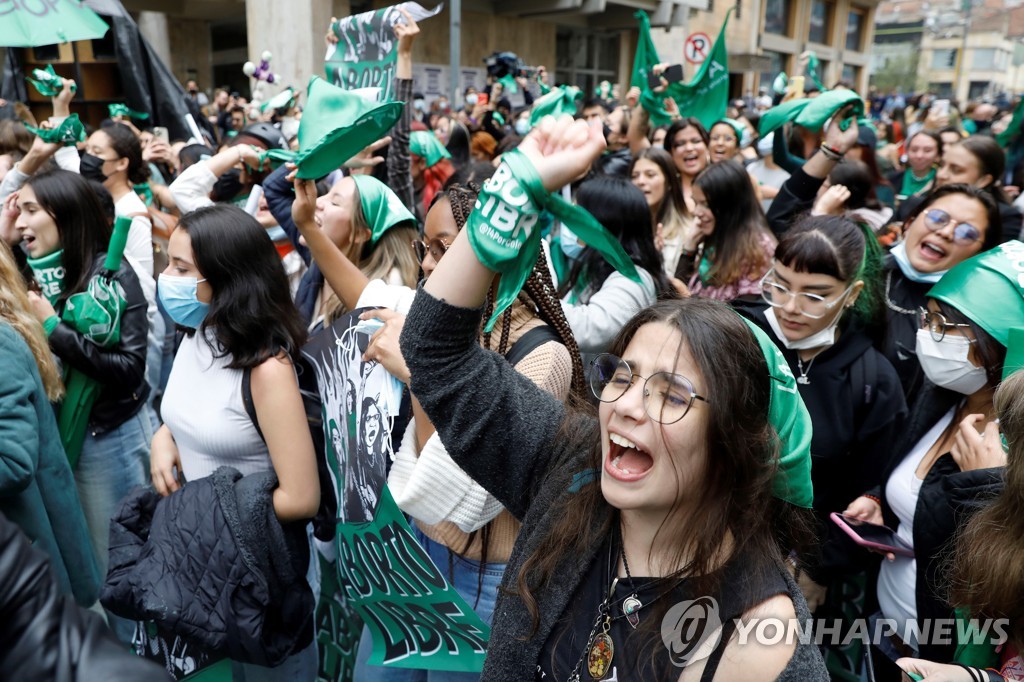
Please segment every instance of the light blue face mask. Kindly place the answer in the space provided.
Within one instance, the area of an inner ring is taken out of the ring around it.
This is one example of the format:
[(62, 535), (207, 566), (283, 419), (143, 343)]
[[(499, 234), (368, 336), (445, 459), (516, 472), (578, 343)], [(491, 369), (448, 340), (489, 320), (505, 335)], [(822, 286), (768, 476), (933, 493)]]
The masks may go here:
[(527, 119), (521, 118), (516, 120), (515, 125), (515, 133), (521, 137), (525, 137), (529, 133), (531, 129), (530, 121)]
[(191, 277), (180, 277), (167, 275), (161, 273), (158, 278), (158, 297), (171, 319), (181, 326), (195, 329), (199, 327), (205, 318), (210, 308), (209, 304), (199, 301), (197, 297), (198, 283), (207, 281)]
[(578, 259), (586, 247), (580, 244), (578, 238), (565, 224), (561, 224), (559, 235), (559, 242), (562, 252), (568, 259), (573, 260)]
[(934, 284), (938, 282), (947, 271), (947, 270), (931, 273), (923, 273), (915, 269), (909, 260), (904, 242), (901, 242), (890, 250), (904, 276), (912, 281), (920, 283)]

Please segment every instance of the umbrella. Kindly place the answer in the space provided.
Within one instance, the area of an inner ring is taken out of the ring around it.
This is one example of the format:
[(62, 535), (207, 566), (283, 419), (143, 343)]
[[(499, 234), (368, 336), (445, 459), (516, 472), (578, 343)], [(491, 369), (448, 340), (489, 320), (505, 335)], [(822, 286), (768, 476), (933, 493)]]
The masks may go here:
[[(67, 300), (61, 318), (89, 340), (105, 349), (119, 342), (121, 320), (126, 307), (126, 297), (120, 283), (113, 279), (120, 267), (131, 222), (131, 217), (119, 217), (116, 221), (103, 267), (90, 281), (85, 291), (70, 296)], [(91, 410), (101, 390), (100, 382), (69, 366), (65, 366), (64, 379), (67, 392), (58, 414), (59, 431), (70, 465), (74, 469), (80, 455)]]
[(29, 3), (17, 2), (13, 3), (13, 8), (5, 12), (0, 23), (0, 47), (32, 47), (81, 40), (102, 38), (110, 27), (97, 14), (77, 0), (50, 0), (49, 2)]

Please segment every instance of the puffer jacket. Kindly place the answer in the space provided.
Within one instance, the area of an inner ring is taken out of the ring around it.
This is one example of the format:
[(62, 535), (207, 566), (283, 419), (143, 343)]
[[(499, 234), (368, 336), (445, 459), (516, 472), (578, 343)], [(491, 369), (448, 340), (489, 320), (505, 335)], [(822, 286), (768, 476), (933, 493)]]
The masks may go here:
[[(97, 434), (111, 431), (136, 414), (146, 401), (150, 390), (145, 378), (145, 371), (149, 326), (147, 315), (147, 302), (137, 277), (127, 260), (122, 260), (121, 266), (114, 278), (123, 288), (127, 304), (121, 320), (120, 341), (111, 348), (102, 348), (85, 337), (66, 322), (61, 321), (49, 336), (50, 347), (63, 364), (69, 365), (101, 383), (102, 388), (89, 416), (89, 431)], [(97, 256), (91, 271), (92, 276), (98, 275), (106, 256), (104, 252)]]
[(282, 526), (274, 513), (271, 495), (278, 482), (272, 470), (245, 477), (231, 467), (221, 467), (208, 477), (193, 481), (165, 499), (150, 488), (136, 488), (124, 501), (111, 523), (110, 564), (100, 603), (116, 615), (135, 620), (153, 621), (161, 632), (184, 637), (211, 655), (229, 656), (232, 660), (272, 667), (312, 643), (314, 598), (305, 577), (310, 554), (304, 522)]
[(47, 555), (35, 548), (19, 528), (0, 513), (0, 615), (0, 678), (14, 680), (44, 680), (58, 682), (95, 682), (159, 681), (163, 678), (159, 667), (130, 653), (112, 634), (99, 614), (77, 607), (71, 598), (63, 595), (53, 575)]

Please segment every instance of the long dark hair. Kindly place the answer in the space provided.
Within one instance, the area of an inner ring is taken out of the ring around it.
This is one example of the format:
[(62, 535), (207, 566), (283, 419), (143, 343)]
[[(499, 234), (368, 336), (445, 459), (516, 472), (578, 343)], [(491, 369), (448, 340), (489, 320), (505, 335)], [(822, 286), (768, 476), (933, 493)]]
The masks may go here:
[(678, 133), (686, 128), (691, 127), (697, 131), (706, 146), (709, 144), (710, 140), (709, 132), (705, 128), (698, 118), (692, 117), (683, 117), (673, 122), (668, 128), (663, 144), (664, 148), (670, 155), (673, 151), (675, 137)]
[(851, 318), (856, 320), (876, 340), (884, 340), (886, 316), (881, 277), (881, 249), (869, 228), (863, 227), (846, 217), (822, 215), (805, 217), (784, 234), (776, 249), (775, 261), (800, 272), (831, 276), (849, 286), (859, 279), (865, 283), (853, 307)]
[(961, 183), (957, 183), (939, 187), (931, 191), (911, 212), (904, 223), (904, 232), (916, 218), (940, 198), (952, 194), (961, 194), (980, 202), (985, 209), (988, 219), (988, 225), (985, 231), (981, 248), (979, 253), (995, 247), (1002, 242), (1002, 228), (1001, 215), (997, 204), (991, 193), (984, 189)]
[[(682, 566), (690, 557), (690, 588), (695, 595), (714, 595), (721, 586), (720, 562), (741, 552), (752, 560), (743, 569), (757, 575), (779, 564), (787, 551), (807, 546), (811, 532), (808, 513), (773, 497), (772, 484), (777, 469), (778, 437), (768, 419), (771, 385), (765, 358), (751, 329), (724, 303), (701, 298), (661, 301), (640, 311), (624, 327), (610, 347), (610, 352), (621, 357), (640, 328), (651, 323), (664, 323), (681, 332), (679, 353), (688, 352), (701, 375), (715, 387), (709, 394), (702, 480), (686, 491), (685, 512), (678, 499), (658, 530), (653, 543), (670, 549), (675, 565)], [(555, 522), (523, 565), (514, 588), (533, 618), (532, 634), (536, 632), (540, 611), (534, 592), (549, 584), (567, 558), (587, 553), (595, 541), (617, 531), (618, 512), (603, 497), (599, 482), (557, 498), (550, 516)], [(564, 420), (558, 442), (567, 442), (565, 452), (589, 451), (584, 466), (600, 471), (602, 459), (600, 425), (596, 419), (571, 415)], [(654, 617), (641, 619), (650, 627), (661, 623), (668, 600), (658, 600)], [(732, 556), (723, 558), (723, 538), (732, 535)], [(658, 630), (647, 633), (660, 643)], [(688, 453), (673, 453), (673, 459), (687, 457)], [(684, 535), (675, 530), (681, 527), (691, 531)]]
[(1006, 168), (1006, 153), (993, 138), (983, 135), (973, 135), (956, 143), (976, 158), (981, 168), (982, 174), (989, 174), (993, 180), (983, 188), (999, 203), (1010, 203), (1009, 199), (1001, 187), (1001, 182)]
[(673, 212), (681, 218), (690, 218), (690, 213), (683, 194), (681, 176), (673, 161), (672, 156), (662, 148), (654, 147), (647, 147), (639, 152), (631, 162), (627, 176), (631, 178), (637, 162), (641, 160), (646, 160), (655, 164), (660, 170), (664, 179), (665, 195), (657, 214), (654, 218), (656, 222), (664, 223), (670, 220)]
[(708, 281), (720, 286), (731, 284), (752, 268), (763, 272), (768, 265), (761, 242), (762, 237), (767, 231), (767, 220), (751, 184), (750, 177), (741, 165), (730, 162), (719, 162), (710, 165), (694, 179), (694, 186), (700, 188), (715, 219), (714, 231), (705, 239), (704, 250), (712, 264), (708, 277)]
[(53, 170), (32, 176), (26, 183), (35, 194), (40, 207), (55, 221), (63, 250), (63, 264), (65, 271), (64, 287), (58, 301), (58, 307), (72, 294), (84, 291), (88, 285), (96, 258), (108, 248), (111, 235), (111, 226), (105, 216), (101, 205), (87, 180), (77, 173), (63, 170)]
[[(653, 278), (658, 296), (665, 295), (672, 290), (665, 274), (661, 256), (655, 245), (650, 209), (642, 192), (629, 181), (619, 177), (607, 176), (596, 176), (581, 184), (576, 196), (577, 204), (592, 214), (594, 218), (619, 240), (623, 248), (637, 266), (644, 269)], [(588, 247), (574, 263), (566, 279), (559, 287), (558, 296), (563, 297), (574, 289), (584, 295), (598, 291), (607, 279), (615, 270), (597, 250)]]
[(251, 216), (239, 208), (227, 205), (214, 205), (195, 210), (182, 217), (177, 227), (186, 231), (190, 238), (196, 266), (214, 291), (209, 311), (201, 326), (203, 331), (213, 329), (220, 347), (212, 347), (218, 357), (231, 356), (230, 369), (254, 368), (283, 351), (295, 361), (306, 338), (306, 331), (299, 313), (291, 299), (287, 278), (277, 252), (265, 229)]
[(111, 142), (111, 146), (120, 158), (127, 158), (129, 162), (127, 173), (127, 179), (132, 185), (146, 182), (150, 176), (150, 169), (143, 159), (141, 143), (133, 131), (122, 123), (114, 123), (101, 128), (101, 132), (107, 135)]
[(846, 202), (846, 207), (849, 211), (864, 207), (875, 210), (881, 207), (876, 195), (874, 179), (868, 166), (862, 161), (849, 160), (836, 165), (827, 177), (832, 185), (844, 185), (852, 194)]

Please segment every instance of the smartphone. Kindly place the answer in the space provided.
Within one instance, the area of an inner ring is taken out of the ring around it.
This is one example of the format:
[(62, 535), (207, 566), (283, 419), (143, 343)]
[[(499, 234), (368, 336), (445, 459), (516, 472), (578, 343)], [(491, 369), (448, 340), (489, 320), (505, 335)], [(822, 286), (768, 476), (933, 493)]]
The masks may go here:
[(651, 89), (661, 87), (663, 80), (670, 84), (683, 81), (683, 64), (675, 64), (668, 66), (659, 76), (652, 73), (648, 74), (648, 83)]
[(881, 551), (912, 558), (914, 556), (913, 549), (906, 544), (893, 530), (885, 526), (870, 523), (837, 513), (831, 513), (830, 518), (856, 543), (866, 548)]
[(167, 127), (157, 126), (153, 128), (153, 139), (169, 144), (169, 133)]
[(477, 97), (477, 104), (482, 106), (486, 106), (489, 102), (489, 93), (480, 92)]
[(938, 99), (933, 102), (932, 107), (935, 111), (937, 115), (949, 115), (950, 111), (950, 99)]

